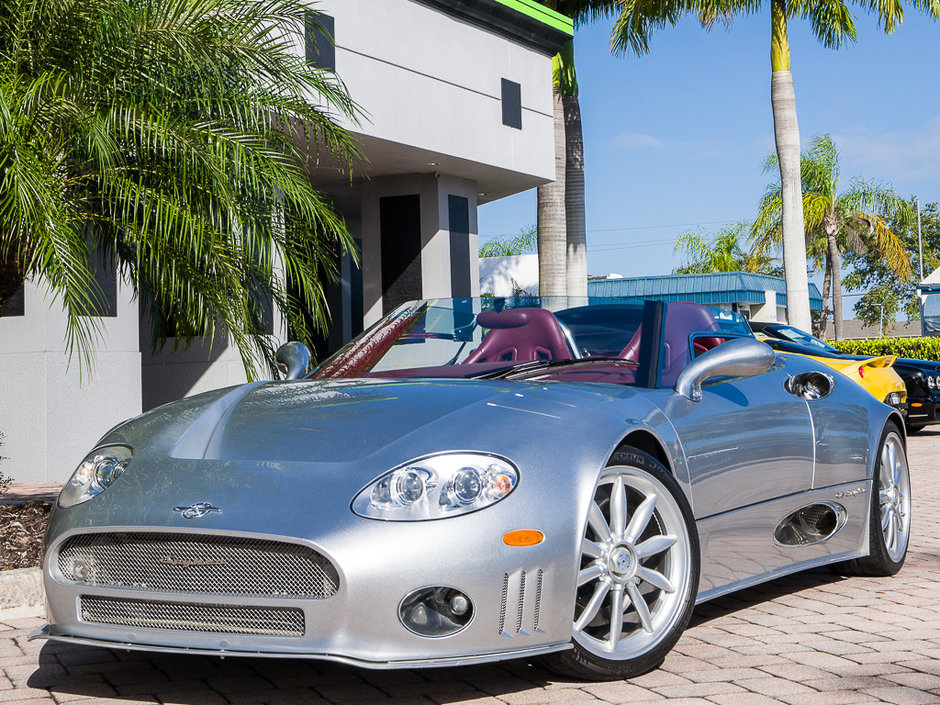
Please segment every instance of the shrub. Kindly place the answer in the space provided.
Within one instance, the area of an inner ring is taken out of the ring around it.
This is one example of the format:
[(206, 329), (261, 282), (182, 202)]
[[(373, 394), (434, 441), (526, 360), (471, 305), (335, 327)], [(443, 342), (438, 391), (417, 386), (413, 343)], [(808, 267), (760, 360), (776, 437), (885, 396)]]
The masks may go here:
[(894, 355), (900, 358), (906, 358), (935, 361), (940, 361), (940, 337), (924, 337), (910, 338), (892, 337), (875, 339), (859, 340), (826, 341), (836, 349), (849, 354), (871, 356)]

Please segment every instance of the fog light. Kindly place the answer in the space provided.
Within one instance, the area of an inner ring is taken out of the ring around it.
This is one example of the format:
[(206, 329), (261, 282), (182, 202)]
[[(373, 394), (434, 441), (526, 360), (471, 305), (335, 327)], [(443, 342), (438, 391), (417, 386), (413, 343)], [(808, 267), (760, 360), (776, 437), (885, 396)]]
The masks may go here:
[(402, 600), (399, 609), (399, 619), (408, 630), (420, 636), (431, 637), (442, 637), (457, 633), (468, 625), (473, 615), (473, 605), (468, 596), (454, 588), (439, 586), (419, 589), (411, 593)]

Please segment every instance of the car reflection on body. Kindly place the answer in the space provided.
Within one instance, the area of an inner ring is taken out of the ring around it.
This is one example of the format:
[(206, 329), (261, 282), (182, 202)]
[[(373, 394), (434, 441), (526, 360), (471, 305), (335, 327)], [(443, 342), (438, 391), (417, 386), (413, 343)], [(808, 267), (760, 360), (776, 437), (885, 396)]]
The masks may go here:
[(679, 638), (695, 604), (791, 572), (828, 564), (846, 573), (892, 575), (904, 562), (909, 536), (911, 503), (901, 414), (809, 358), (775, 354), (765, 343), (725, 332), (707, 307), (685, 303), (490, 298), (422, 301), (403, 305), (308, 375), (301, 347), (285, 348), (287, 381), (253, 383), (187, 398), (132, 419), (104, 435), (67, 484), (50, 521), (43, 569), (49, 621), (32, 636), (110, 647), (187, 653), (320, 658), (375, 668), (457, 665), (536, 655), (561, 672), (592, 679), (627, 677), (657, 666)]

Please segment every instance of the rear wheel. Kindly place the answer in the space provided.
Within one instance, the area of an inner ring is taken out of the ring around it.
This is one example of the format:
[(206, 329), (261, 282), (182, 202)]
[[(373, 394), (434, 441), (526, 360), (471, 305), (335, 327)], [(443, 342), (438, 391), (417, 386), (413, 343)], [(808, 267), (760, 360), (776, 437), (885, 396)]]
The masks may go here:
[(911, 492), (909, 471), (904, 444), (899, 428), (890, 423), (883, 433), (879, 449), (878, 462), (873, 480), (870, 507), (869, 532), (869, 556), (847, 562), (844, 567), (853, 574), (872, 576), (888, 576), (896, 574), (904, 564), (910, 536), (911, 508)]
[(638, 450), (628, 449), (616, 452), (596, 484), (583, 536), (572, 635), (573, 649), (547, 657), (548, 665), (570, 676), (593, 679), (613, 679), (638, 675), (658, 666), (677, 641), (690, 618), (696, 597), (699, 571), (699, 549), (694, 520), (687, 501), (676, 481), (656, 459)]

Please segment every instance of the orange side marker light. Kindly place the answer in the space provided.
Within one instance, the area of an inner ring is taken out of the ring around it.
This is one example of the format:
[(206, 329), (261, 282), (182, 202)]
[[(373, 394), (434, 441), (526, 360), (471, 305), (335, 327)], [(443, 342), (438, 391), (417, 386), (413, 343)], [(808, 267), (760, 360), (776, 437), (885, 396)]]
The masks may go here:
[(540, 531), (534, 530), (515, 530), (507, 533), (503, 536), (503, 541), (506, 545), (516, 547), (524, 547), (536, 545), (543, 541), (544, 536)]

